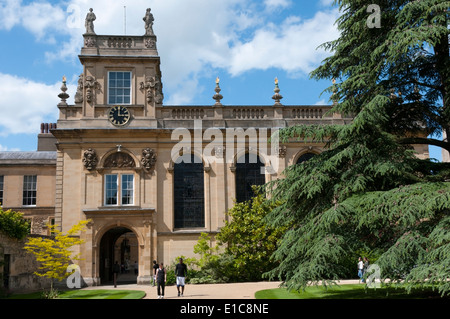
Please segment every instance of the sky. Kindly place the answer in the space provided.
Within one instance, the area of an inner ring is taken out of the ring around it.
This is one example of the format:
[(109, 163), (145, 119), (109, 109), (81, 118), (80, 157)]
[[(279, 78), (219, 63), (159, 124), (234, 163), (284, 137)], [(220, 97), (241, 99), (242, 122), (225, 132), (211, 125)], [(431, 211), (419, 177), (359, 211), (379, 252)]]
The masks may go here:
[[(99, 35), (143, 35), (145, 31), (143, 18), (148, 7), (155, 18), (153, 29), (157, 37), (157, 47), (161, 62), (164, 101), (164, 105), (212, 105), (216, 78), (220, 78), (223, 105), (273, 105), (274, 78), (278, 78), (283, 105), (330, 105), (329, 94), (321, 94), (331, 83), (309, 79), (309, 74), (331, 53), (319, 48), (320, 44), (339, 38), (335, 22), (339, 15), (338, 9), (332, 5), (333, 0), (188, 0), (72, 0), (50, 1), (0, 0), (0, 111), (2, 115), (0, 123), (0, 151), (32, 151), (37, 149), (37, 136), (42, 122), (56, 123), (59, 115), (58, 105), (62, 77), (66, 76), (69, 96), (68, 103), (73, 104), (78, 77), (83, 72), (78, 56), (83, 45), (84, 21), (90, 7), (96, 15), (95, 32)], [(430, 156), (441, 160), (440, 148), (430, 148)]]

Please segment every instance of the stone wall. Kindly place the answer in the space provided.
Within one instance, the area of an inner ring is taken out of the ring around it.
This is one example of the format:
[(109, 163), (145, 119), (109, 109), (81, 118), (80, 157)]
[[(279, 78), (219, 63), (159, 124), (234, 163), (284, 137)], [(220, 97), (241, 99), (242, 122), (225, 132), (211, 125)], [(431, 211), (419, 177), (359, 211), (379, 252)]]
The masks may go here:
[[(23, 249), (26, 239), (18, 240), (7, 236), (0, 231), (0, 289), (4, 287), (7, 292), (15, 292), (36, 291), (45, 289), (50, 287), (50, 281), (33, 274), (38, 268), (38, 265), (34, 256)], [(5, 276), (4, 271), (5, 271), (5, 255), (9, 255), (9, 276)], [(5, 277), (7, 281), (5, 288)]]

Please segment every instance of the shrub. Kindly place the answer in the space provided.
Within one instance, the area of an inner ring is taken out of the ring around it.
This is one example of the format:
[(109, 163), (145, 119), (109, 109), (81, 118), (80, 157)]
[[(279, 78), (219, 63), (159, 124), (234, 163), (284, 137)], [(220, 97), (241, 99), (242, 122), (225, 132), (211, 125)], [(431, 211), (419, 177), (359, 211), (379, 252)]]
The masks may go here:
[(9, 210), (4, 211), (0, 205), (0, 230), (8, 236), (12, 238), (18, 239), (22, 239), (26, 237), (29, 233), (30, 225), (28, 221), (23, 217), (23, 213), (13, 211)]

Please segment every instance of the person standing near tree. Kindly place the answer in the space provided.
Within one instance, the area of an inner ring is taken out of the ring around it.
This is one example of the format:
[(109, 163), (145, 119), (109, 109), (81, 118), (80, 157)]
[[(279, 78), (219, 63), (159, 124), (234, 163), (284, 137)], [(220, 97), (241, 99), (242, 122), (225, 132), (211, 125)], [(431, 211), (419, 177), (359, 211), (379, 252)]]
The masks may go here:
[(361, 256), (360, 258), (359, 256), (357, 266), (358, 272), (358, 276), (360, 279), (362, 283), (363, 281), (363, 270), (364, 266)]
[[(364, 264), (363, 262), (363, 278), (365, 275), (368, 270), (369, 266), (369, 261), (367, 257), (364, 257), (363, 260)], [(363, 279), (363, 282), (365, 282), (365, 279)]]
[(158, 269), (157, 268), (156, 275), (157, 287), (158, 299), (164, 299), (164, 293), (165, 289), (166, 277), (167, 275), (162, 262), (161, 262)]
[[(183, 296), (184, 292), (185, 284), (185, 279), (187, 276), (187, 266), (183, 263), (183, 259), (179, 257), (179, 263), (177, 264), (175, 268), (176, 282), (178, 292), (178, 296)], [(180, 286), (181, 288), (181, 293), (180, 290)]]

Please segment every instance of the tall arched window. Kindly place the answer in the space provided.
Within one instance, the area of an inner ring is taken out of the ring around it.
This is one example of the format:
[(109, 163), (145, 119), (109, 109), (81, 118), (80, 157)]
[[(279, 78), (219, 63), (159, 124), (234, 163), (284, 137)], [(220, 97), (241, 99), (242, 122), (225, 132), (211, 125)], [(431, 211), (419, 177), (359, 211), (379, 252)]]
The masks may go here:
[(265, 184), (265, 175), (261, 169), (265, 166), (257, 155), (246, 153), (237, 160), (235, 173), (236, 187), (236, 202), (243, 202), (251, 199), (255, 195), (251, 187), (255, 185), (257, 186)]
[(296, 164), (299, 164), (308, 160), (315, 156), (317, 154), (311, 153), (306, 153), (302, 155), (297, 159)]
[(204, 227), (205, 223), (204, 210), (204, 173), (202, 161), (194, 155), (191, 154), (190, 161), (185, 162), (181, 156), (174, 164), (174, 227), (177, 228)]

